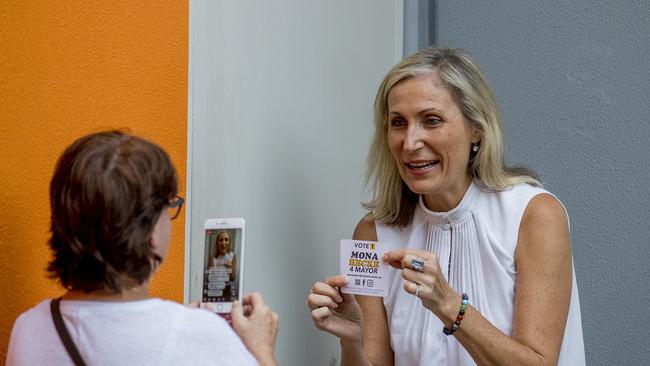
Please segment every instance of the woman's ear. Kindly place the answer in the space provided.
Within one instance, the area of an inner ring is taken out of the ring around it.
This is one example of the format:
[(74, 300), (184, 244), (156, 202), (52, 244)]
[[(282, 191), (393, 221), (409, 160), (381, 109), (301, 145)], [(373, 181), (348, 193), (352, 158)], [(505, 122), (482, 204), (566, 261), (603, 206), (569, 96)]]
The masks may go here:
[(159, 217), (156, 223), (150, 236), (149, 244), (153, 250), (157, 258), (155, 259), (161, 261), (166, 257), (171, 237), (171, 221), (164, 211)]
[(476, 127), (473, 128), (473, 129), (471, 141), (472, 144), (479, 144), (483, 137), (483, 134), (481, 130)]

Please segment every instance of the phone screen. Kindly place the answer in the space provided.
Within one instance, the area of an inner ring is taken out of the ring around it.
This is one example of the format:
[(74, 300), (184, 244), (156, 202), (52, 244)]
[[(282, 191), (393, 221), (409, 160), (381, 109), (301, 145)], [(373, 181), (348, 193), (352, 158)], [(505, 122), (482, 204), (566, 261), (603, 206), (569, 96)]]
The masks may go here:
[(206, 229), (205, 234), (205, 255), (202, 298), (202, 302), (232, 302), (239, 299), (239, 293), (241, 274), (241, 252), (242, 228), (228, 228), (220, 229)]

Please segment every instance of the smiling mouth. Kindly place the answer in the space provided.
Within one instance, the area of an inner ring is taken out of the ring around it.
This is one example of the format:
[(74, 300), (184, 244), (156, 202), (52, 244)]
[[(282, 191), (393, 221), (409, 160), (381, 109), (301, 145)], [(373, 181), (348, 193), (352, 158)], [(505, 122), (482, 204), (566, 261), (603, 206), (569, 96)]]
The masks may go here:
[(405, 164), (409, 169), (417, 171), (421, 171), (426, 170), (433, 167), (434, 166), (440, 162), (437, 160), (431, 160), (433, 161), (413, 162), (409, 163), (405, 163)]

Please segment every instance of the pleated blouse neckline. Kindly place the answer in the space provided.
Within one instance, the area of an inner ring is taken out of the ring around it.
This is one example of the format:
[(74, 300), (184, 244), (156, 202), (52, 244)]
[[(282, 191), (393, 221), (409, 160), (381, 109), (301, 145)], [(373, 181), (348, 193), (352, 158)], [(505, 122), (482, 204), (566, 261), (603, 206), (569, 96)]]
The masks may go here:
[(462, 220), (470, 214), (473, 206), (481, 191), (473, 180), (470, 184), (461, 201), (456, 207), (449, 211), (443, 212), (432, 211), (426, 207), (423, 194), (419, 196), (419, 204), (424, 213), (425, 218), (432, 224), (437, 225), (452, 225)]

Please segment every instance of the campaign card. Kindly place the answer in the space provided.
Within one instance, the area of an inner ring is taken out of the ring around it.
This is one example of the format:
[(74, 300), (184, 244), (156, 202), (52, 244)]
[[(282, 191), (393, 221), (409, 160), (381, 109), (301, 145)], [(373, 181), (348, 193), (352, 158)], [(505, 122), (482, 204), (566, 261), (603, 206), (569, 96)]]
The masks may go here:
[(384, 297), (387, 295), (388, 281), (386, 276), (389, 265), (383, 262), (381, 258), (387, 248), (386, 244), (372, 241), (366, 241), (342, 239), (340, 242), (340, 272), (348, 277), (348, 285), (341, 289), (342, 292), (352, 294)]

